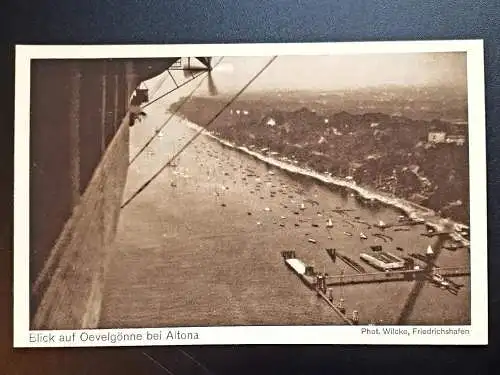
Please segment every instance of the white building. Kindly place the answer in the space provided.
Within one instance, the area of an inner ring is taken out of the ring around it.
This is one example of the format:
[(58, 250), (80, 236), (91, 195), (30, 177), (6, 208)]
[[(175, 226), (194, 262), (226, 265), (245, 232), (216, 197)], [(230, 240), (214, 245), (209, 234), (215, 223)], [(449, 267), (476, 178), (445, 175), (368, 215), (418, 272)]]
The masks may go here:
[(459, 135), (449, 135), (446, 139), (446, 143), (454, 143), (459, 146), (463, 146), (465, 143), (465, 136)]
[(445, 143), (446, 141), (446, 133), (444, 132), (429, 132), (428, 135), (428, 142), (433, 143)]
[(270, 118), (269, 120), (268, 118), (267, 125), (270, 126), (274, 126), (276, 125), (276, 121), (272, 118)]

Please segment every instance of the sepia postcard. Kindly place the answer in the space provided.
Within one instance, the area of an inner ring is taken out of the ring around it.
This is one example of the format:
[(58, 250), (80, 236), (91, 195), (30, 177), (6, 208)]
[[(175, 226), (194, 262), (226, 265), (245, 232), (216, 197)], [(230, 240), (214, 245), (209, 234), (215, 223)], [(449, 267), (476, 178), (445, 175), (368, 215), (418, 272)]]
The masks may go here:
[(485, 110), (483, 44), (480, 40), (285, 44), (16, 46), (14, 289), (14, 347), (30, 347), (252, 344), (379, 344), (484, 345), (488, 343)]

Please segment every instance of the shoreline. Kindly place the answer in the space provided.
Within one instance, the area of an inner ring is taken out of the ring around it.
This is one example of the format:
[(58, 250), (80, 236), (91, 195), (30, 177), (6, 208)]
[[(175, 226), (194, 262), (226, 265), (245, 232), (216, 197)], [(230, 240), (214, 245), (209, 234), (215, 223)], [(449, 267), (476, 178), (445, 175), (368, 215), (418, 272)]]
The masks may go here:
[(245, 146), (240, 146), (216, 136), (211, 133), (206, 129), (178, 115), (173, 115), (189, 127), (214, 140), (225, 147), (232, 149), (253, 157), (269, 165), (290, 173), (312, 178), (321, 183), (327, 185), (332, 185), (345, 188), (357, 194), (362, 198), (369, 201), (377, 201), (382, 204), (402, 211), (413, 222), (427, 225), (437, 231), (444, 231), (446, 226), (450, 225), (453, 229), (455, 240), (465, 246), (470, 246), (470, 241), (464, 238), (459, 232), (464, 230), (468, 230), (468, 226), (449, 219), (445, 219), (437, 215), (434, 210), (425, 207), (401, 198), (389, 196), (372, 188), (357, 185), (356, 183), (342, 178), (322, 174), (316, 171), (297, 166), (260, 153), (252, 150)]

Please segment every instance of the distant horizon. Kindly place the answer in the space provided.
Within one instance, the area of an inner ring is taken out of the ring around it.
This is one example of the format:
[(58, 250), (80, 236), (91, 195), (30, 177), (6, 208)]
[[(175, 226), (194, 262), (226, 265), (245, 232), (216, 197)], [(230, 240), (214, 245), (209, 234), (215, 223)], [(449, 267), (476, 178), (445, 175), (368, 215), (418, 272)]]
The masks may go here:
[[(327, 88), (323, 89), (293, 88), (288, 89), (286, 88), (254, 88), (253, 90), (245, 91), (244, 95), (276, 92), (281, 93), (281, 92), (286, 93), (302, 92), (311, 93), (334, 93), (352, 91), (364, 91), (374, 89), (394, 88), (401, 89), (412, 89), (416, 88), (423, 89), (447, 89), (464, 90), (462, 94), (467, 95), (467, 85), (450, 83), (434, 84), (425, 84), (421, 83), (411, 84), (400, 84), (395, 83), (391, 84), (381, 84), (365, 86), (360, 86), (349, 88)], [(233, 96), (235, 92), (226, 92), (215, 95), (218, 96), (222, 96), (226, 95)], [(207, 92), (202, 92), (200, 96), (214, 96)], [(217, 87), (217, 82), (214, 83)]]
[[(321, 92), (350, 91), (364, 89), (386, 87), (416, 88), (449, 87), (461, 90), (467, 88), (467, 61), (465, 53), (446, 52), (448, 53), (421, 53), (399, 54), (300, 56), (280, 56), (265, 69), (261, 71), (270, 61), (270, 57), (224, 57), (215, 59), (212, 74), (213, 81), (220, 93), (234, 94), (240, 90), (255, 77), (257, 78), (246, 88), (245, 92), (304, 91)], [(208, 93), (207, 87), (201, 87), (199, 91)]]

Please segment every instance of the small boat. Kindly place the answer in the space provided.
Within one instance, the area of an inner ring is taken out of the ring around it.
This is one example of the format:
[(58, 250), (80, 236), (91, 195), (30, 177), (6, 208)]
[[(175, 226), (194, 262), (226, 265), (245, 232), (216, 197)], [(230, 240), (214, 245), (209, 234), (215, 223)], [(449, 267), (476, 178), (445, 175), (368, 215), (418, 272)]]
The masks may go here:
[(367, 237), (364, 233), (360, 233), (360, 238), (363, 239), (367, 239)]
[(453, 242), (448, 242), (443, 245), (443, 248), (450, 250), (456, 250), (460, 247), (457, 243)]
[(431, 281), (436, 284), (442, 287), (449, 287), (450, 285), (451, 284), (440, 275), (438, 274), (433, 274), (431, 277)]
[(381, 228), (383, 228), (387, 227), (387, 224), (381, 220), (379, 221), (377, 226)]
[(333, 227), (333, 223), (331, 219), (328, 219), (327, 223), (326, 227), (327, 225), (327, 228), (331, 228)]
[(434, 254), (434, 252), (431, 246), (429, 245), (426, 251), (426, 255), (429, 256), (435, 255)]
[(305, 210), (305, 206), (303, 202), (300, 207), (301, 210)]
[(346, 232), (344, 231), (343, 233), (348, 236), (352, 236), (352, 233), (348, 232)]

